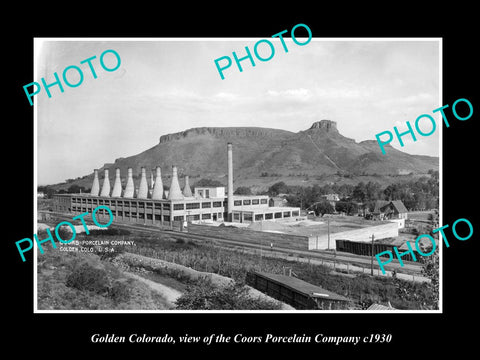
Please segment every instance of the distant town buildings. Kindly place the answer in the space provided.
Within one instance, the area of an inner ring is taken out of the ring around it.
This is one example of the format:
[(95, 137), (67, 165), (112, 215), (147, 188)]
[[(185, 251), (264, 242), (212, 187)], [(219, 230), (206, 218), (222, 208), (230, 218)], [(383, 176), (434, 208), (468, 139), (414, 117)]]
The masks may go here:
[(334, 193), (330, 194), (328, 194), (322, 195), (322, 199), (323, 198), (330, 202), (336, 202), (340, 201), (339, 195)]

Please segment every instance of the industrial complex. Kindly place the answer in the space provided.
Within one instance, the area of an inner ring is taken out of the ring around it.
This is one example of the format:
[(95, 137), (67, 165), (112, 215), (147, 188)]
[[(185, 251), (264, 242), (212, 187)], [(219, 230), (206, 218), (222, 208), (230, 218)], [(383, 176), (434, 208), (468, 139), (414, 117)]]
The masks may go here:
[[(189, 177), (185, 176), (184, 186), (182, 190), (178, 177), (176, 165), (172, 167), (172, 176), (169, 190), (164, 190), (160, 166), (155, 169), (155, 180), (152, 171), (150, 183), (148, 185), (146, 169), (142, 168), (140, 183), (136, 187), (133, 180), (131, 167), (128, 169), (126, 187), (122, 188), (120, 169), (116, 169), (116, 173), (113, 188), (111, 188), (108, 169), (104, 170), (103, 184), (101, 188), (97, 169), (94, 173), (94, 178), (90, 194), (54, 194), (53, 211), (66, 212), (76, 214), (87, 212), (91, 213), (97, 206), (104, 205), (110, 208), (114, 217), (114, 221), (139, 223), (153, 225), (165, 226), (185, 223), (218, 222), (249, 223), (261, 221), (273, 221), (281, 219), (294, 219), (300, 217), (300, 207), (275, 207), (269, 206), (269, 197), (265, 195), (233, 195), (233, 174), (232, 143), (227, 143), (228, 168), (228, 185), (226, 194), (224, 187), (195, 187), (193, 193), (189, 183)], [(99, 210), (101, 216), (103, 210)]]
[[(148, 181), (145, 167), (141, 167), (141, 175), (139, 183), (135, 185), (132, 174), (132, 168), (128, 168), (126, 184), (123, 189), (120, 168), (116, 169), (115, 179), (111, 188), (108, 168), (104, 170), (103, 182), (101, 187), (98, 170), (94, 170), (94, 178), (90, 193), (62, 194), (54, 194), (53, 211), (73, 214), (92, 213), (94, 209), (101, 205), (108, 206), (112, 213), (114, 222), (142, 224), (164, 228), (187, 228), (189, 232), (199, 234), (257, 243), (263, 241), (273, 245), (301, 250), (334, 250), (345, 251), (347, 242), (354, 242), (356, 250), (360, 246), (371, 244), (373, 238), (377, 243), (383, 239), (396, 239), (399, 235), (399, 229), (404, 227), (406, 214), (396, 202), (387, 202), (380, 204), (387, 210), (377, 211), (381, 216), (388, 210), (390, 215), (368, 220), (361, 217), (350, 217), (320, 218), (313, 221), (302, 215), (299, 207), (275, 206), (275, 202), (266, 195), (234, 195), (233, 178), (233, 155), (232, 143), (227, 143), (227, 187), (195, 187), (192, 192), (188, 176), (184, 176), (183, 189), (180, 185), (177, 167), (173, 166), (170, 186), (167, 191), (163, 185), (161, 167), (153, 168)], [(105, 210), (100, 209), (95, 216), (111, 217)], [(222, 224), (229, 225), (228, 229), (218, 226)], [(233, 225), (242, 229), (232, 229)]]
[[(163, 185), (161, 167), (153, 168), (148, 181), (146, 168), (142, 166), (139, 184), (134, 183), (132, 168), (128, 168), (125, 186), (123, 186), (120, 169), (116, 169), (112, 188), (110, 184), (109, 169), (104, 169), (102, 185), (100, 186), (99, 171), (95, 169), (93, 182), (90, 193), (54, 194), (52, 211), (65, 214), (95, 214), (95, 218), (107, 218), (116, 223), (149, 225), (148, 231), (153, 231), (152, 227), (159, 227), (160, 232), (165, 229), (187, 231), (189, 237), (202, 240), (220, 239), (225, 246), (241, 247), (242, 254), (260, 248), (260, 259), (263, 252), (270, 252), (270, 256), (297, 256), (297, 260), (306, 256), (308, 263), (322, 261), (324, 256), (333, 256), (334, 268), (338, 252), (357, 254), (353, 257), (339, 255), (347, 265), (351, 262), (363, 268), (364, 260), (357, 255), (370, 257), (370, 267), (373, 276), (373, 254), (383, 249), (391, 249), (393, 245), (388, 242), (394, 240), (400, 249), (410, 241), (410, 235), (403, 233), (399, 237), (399, 229), (405, 228), (406, 210), (401, 201), (380, 202), (370, 220), (362, 216), (329, 216), (313, 219), (303, 215), (299, 207), (282, 206), (266, 195), (234, 195), (233, 178), (233, 151), (231, 143), (227, 143), (227, 187), (190, 187), (188, 175), (183, 177), (183, 188), (180, 184), (177, 167), (172, 165), (171, 182), (168, 190)], [(254, 288), (297, 309), (318, 309), (329, 310), (348, 309), (353, 306), (351, 299), (306, 282), (295, 275), (288, 275), (283, 274), (254, 271), (247, 274), (246, 282)], [(102, 205), (108, 207), (111, 212), (97, 208)], [(405, 260), (415, 260), (407, 256)], [(331, 252), (322, 250), (337, 250)]]

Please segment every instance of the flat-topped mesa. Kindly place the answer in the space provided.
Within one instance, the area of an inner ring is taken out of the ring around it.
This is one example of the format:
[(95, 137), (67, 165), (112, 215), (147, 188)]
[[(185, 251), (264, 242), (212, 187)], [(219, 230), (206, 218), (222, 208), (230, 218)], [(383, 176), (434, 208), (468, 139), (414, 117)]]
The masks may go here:
[(314, 122), (310, 128), (311, 129), (325, 129), (327, 132), (333, 130), (338, 131), (337, 127), (337, 123), (335, 121), (327, 120), (319, 120), (321, 121)]
[(159, 143), (165, 143), (174, 140), (178, 140), (193, 135), (210, 135), (216, 137), (230, 137), (234, 138), (243, 137), (277, 137), (281, 133), (289, 134), (289, 131), (256, 127), (201, 127), (199, 128), (194, 128), (186, 130), (182, 132), (164, 135), (160, 136)]

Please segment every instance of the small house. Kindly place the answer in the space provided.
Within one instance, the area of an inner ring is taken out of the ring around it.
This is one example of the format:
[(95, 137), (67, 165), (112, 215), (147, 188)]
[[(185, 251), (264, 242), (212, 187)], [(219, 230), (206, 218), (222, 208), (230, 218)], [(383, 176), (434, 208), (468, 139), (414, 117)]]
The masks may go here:
[(375, 208), (372, 214), (374, 219), (384, 220), (389, 219), (407, 219), (408, 215), (408, 211), (405, 206), (401, 200), (387, 201), (377, 200), (375, 204)]

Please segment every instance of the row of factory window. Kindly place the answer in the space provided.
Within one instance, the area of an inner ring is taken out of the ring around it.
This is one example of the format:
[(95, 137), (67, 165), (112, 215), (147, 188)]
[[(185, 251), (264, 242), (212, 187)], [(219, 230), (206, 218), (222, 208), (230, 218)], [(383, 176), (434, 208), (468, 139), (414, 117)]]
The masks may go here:
[[(291, 212), (289, 211), (272, 213), (268, 213), (262, 214), (264, 213), (255, 214), (248, 212), (244, 212), (243, 215), (243, 221), (253, 221), (253, 216), (255, 219), (255, 221), (268, 220), (277, 219), (282, 218), (295, 217), (299, 216), (299, 212), (300, 211), (296, 210)], [(239, 212), (234, 212), (233, 215), (233, 220), (236, 221), (240, 221), (241, 219), (241, 213)]]
[(261, 198), (263, 199), (250, 199), (238, 200), (234, 200), (234, 206), (251, 205), (268, 204), (268, 200), (265, 198)]
[[(200, 214), (188, 215), (188, 220), (192, 221), (201, 220), (208, 220), (213, 219), (215, 220), (223, 218), (223, 213), (219, 212), (220, 213), (208, 213)], [(118, 217), (134, 218), (145, 219), (145, 214), (141, 213), (125, 211), (117, 211), (112, 213)], [(92, 213), (92, 209), (86, 208), (76, 207), (72, 207), (72, 211), (77, 212), (87, 212)], [(154, 219), (160, 221), (162, 217), (161, 215), (157, 214), (146, 214), (146, 220), (152, 220), (154, 215)], [(183, 221), (187, 220), (185, 216), (174, 216), (172, 221)], [(108, 215), (108, 211), (101, 209), (97, 210), (97, 214), (104, 215)], [(169, 222), (171, 218), (169, 215), (163, 215), (163, 220), (164, 221)]]
[[(72, 203), (99, 205), (128, 206), (132, 207), (132, 202), (128, 201), (120, 200), (89, 199), (83, 198), (76, 198), (72, 197)], [(214, 202), (190, 203), (177, 203), (173, 204), (174, 210), (185, 210), (205, 208), (218, 208), (222, 207), (222, 201), (212, 201)], [(144, 202), (140, 201), (136, 202), (134, 200), (133, 205), (136, 205), (140, 208), (145, 208), (150, 209), (154, 208), (159, 210), (163, 208), (163, 210), (170, 210), (170, 203), (160, 203)], [(223, 205), (227, 205), (225, 201)]]
[[(218, 208), (222, 206), (222, 201), (217, 201), (209, 202), (211, 201), (198, 203), (200, 202), (190, 203), (177, 203), (173, 204), (175, 210), (186, 210), (204, 208)], [(123, 204), (131, 206), (131, 202), (123, 200), (94, 199), (86, 198), (78, 198), (72, 197), (72, 203), (86, 204), (101, 205), (108, 205)], [(257, 205), (261, 204), (264, 205), (268, 204), (268, 199), (264, 198), (260, 199), (252, 199), (234, 200), (234, 206), (251, 205)], [(132, 203), (138, 203), (138, 206), (142, 208), (146, 206), (148, 208), (162, 209), (162, 203), (157, 203), (137, 201)], [(163, 203), (163, 210), (170, 210), (170, 203)], [(226, 206), (226, 201), (224, 201), (223, 206)]]

